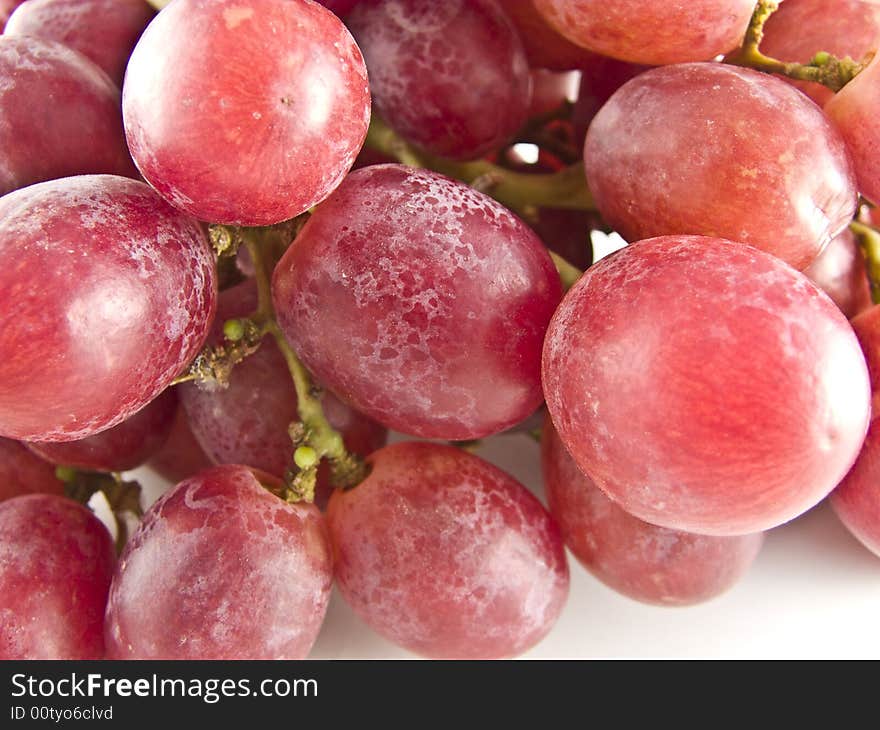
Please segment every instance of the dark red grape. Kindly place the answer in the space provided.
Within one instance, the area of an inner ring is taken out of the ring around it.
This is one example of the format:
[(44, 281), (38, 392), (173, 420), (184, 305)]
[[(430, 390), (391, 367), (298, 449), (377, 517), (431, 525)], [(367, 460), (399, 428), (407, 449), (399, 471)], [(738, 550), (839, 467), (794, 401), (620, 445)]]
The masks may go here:
[(872, 302), (869, 282), (864, 257), (852, 232), (847, 229), (833, 239), (819, 256), (803, 273), (831, 297), (845, 315), (850, 319), (871, 306)]
[(426, 438), (471, 439), (498, 432), (529, 416), (541, 404), (540, 351), (546, 327), (561, 296), (559, 277), (542, 243), (528, 227), (501, 205), (473, 189), (432, 172), (395, 165), (378, 165), (355, 171), (313, 215), (274, 271), (273, 295), (279, 323), (291, 344), (318, 380), (359, 411), (390, 428)]
[(359, 1), (360, 0), (316, 0), (322, 5), (330, 10), (340, 17), (342, 17), (352, 10)]
[(406, 138), (434, 154), (457, 159), (474, 159), (508, 142), (526, 120), (532, 89), (526, 57), (514, 27), (493, 0), (362, 0), (345, 19), (365, 57), (370, 76), (370, 86), (376, 107), (385, 120)]
[(652, 0), (534, 0), (535, 6), (553, 28), (573, 43), (598, 53), (634, 63), (657, 65), (709, 60), (740, 45), (755, 7), (755, 0), (690, 0), (686, 3)]
[(156, 454), (148, 461), (147, 465), (163, 478), (175, 484), (213, 465), (211, 459), (206, 455), (193, 434), (184, 409), (182, 405), (178, 405), (173, 423), (168, 438)]
[(37, 184), (0, 198), (0, 384), (0, 434), (23, 440), (79, 440), (122, 422), (153, 400), (196, 355), (205, 340), (214, 313), (216, 294), (214, 258), (199, 223), (171, 208), (143, 183), (113, 176), (82, 176)]
[(420, 654), (440, 658), (487, 658), (513, 656), (528, 650), (547, 634), (560, 614), (568, 594), (569, 575), (562, 542), (557, 526), (534, 496), (510, 476), (485, 461), (453, 447), (427, 443), (398, 443), (376, 452), (369, 460), (373, 470), (364, 482), (353, 489), (332, 494), (327, 516), (336, 559), (336, 579), (344, 598), (367, 624), (391, 641)]
[(119, 91), (100, 69), (83, 56), (57, 43), (29, 37), (4, 37), (0, 37), (0, 195), (42, 181), (89, 173), (105, 173), (138, 177), (125, 144), (119, 107)]
[(694, 234), (722, 237), (751, 244), (781, 258), (798, 269), (805, 269), (852, 220), (857, 201), (854, 173), (843, 140), (815, 104), (780, 79), (751, 70), (714, 63), (666, 66), (644, 72), (618, 90), (596, 116), (589, 129), (585, 147), (586, 173), (597, 206), (610, 225), (629, 241), (661, 235)]
[(726, 591), (742, 578), (757, 556), (763, 542), (763, 534), (726, 537), (698, 535), (655, 526), (634, 517), (613, 502), (578, 467), (565, 449), (548, 418), (542, 432), (541, 443), (544, 480), (550, 512), (557, 519), (567, 545), (584, 567), (611, 588), (638, 601), (666, 606), (685, 606), (707, 601)]
[(89, 58), (107, 73), (120, 89), (129, 57), (139, 37), (156, 12), (143, 0), (30, 0), (16, 11), (10, 19), (4, 31), (5, 35), (28, 36), (59, 42)]
[(591, 267), (567, 294), (548, 331), (544, 354), (544, 388), (549, 412), (565, 446), (580, 467), (609, 496), (637, 518), (669, 528), (711, 535), (733, 535), (760, 532), (794, 518), (823, 499), (852, 466), (866, 433), (870, 410), (870, 388), (864, 358), (849, 323), (830, 299), (806, 278), (774, 257), (741, 243), (693, 236), (671, 236), (634, 243)]
[(22, 444), (13, 440), (0, 438), (0, 501), (27, 494), (44, 493), (62, 496), (64, 492), (64, 483), (56, 477), (55, 466), (34, 454)]
[(8, 500), (0, 504), (0, 659), (102, 659), (104, 654), (103, 623), (108, 591), (116, 560), (112, 537), (102, 523), (87, 509), (66, 498), (49, 495), (29, 495)]
[(179, 484), (154, 503), (123, 552), (111, 589), (106, 618), (106, 640), (109, 659), (303, 659), (308, 653), (323, 622), (332, 583), (332, 554), (323, 517), (313, 505), (286, 503), (265, 489), (249, 469), (241, 466), (217, 466)]
[[(287, 427), (299, 419), (296, 392), (285, 359), (273, 340), (267, 337), (256, 352), (237, 365), (231, 373), (228, 387), (211, 389), (188, 383), (179, 389), (191, 429), (205, 452), (218, 464), (246, 464), (281, 478), (293, 462), (293, 447)], [(364, 457), (381, 447), (387, 439), (387, 430), (347, 407), (326, 391), (321, 401), (330, 424), (341, 433), (348, 449)], [(257, 309), (257, 288), (252, 279), (221, 293), (211, 342), (216, 343), (221, 339), (223, 323), (227, 320), (252, 314)], [(323, 493), (328, 491), (325, 474), (324, 485)]]
[(141, 465), (162, 447), (170, 433), (177, 407), (177, 399), (173, 390), (167, 390), (142, 409), (116, 426), (81, 440), (62, 442), (31, 442), (26, 445), (32, 452), (52, 463), (86, 470), (120, 472), (133, 469)]
[(365, 138), (370, 114), (370, 99), (363, 57), (343, 24), (333, 13), (308, 0), (240, 0), (233, 5), (212, 0), (179, 0), (162, 11), (144, 33), (129, 61), (123, 97), (126, 136), (133, 156), (144, 177), (170, 202), (200, 219), (218, 223), (268, 225), (293, 218), (325, 198), (348, 172)]

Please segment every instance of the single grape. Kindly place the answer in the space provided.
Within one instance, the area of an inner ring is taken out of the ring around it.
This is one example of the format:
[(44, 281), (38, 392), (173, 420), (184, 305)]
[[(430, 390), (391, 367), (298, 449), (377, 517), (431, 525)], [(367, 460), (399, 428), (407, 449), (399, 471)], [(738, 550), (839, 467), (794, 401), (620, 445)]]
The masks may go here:
[(171, 208), (143, 183), (114, 176), (82, 176), (37, 184), (0, 198), (0, 402), (0, 434), (23, 440), (80, 440), (122, 422), (154, 399), (197, 354), (207, 335), (215, 308), (216, 286), (213, 255), (199, 223)]
[(18, 9), (9, 20), (4, 35), (30, 36), (58, 42), (81, 53), (97, 64), (121, 88), (129, 57), (139, 37), (156, 12), (143, 0), (31, 0)]
[(147, 461), (147, 466), (163, 478), (174, 484), (193, 476), (199, 472), (213, 465), (211, 459), (206, 455), (193, 434), (184, 409), (182, 405), (178, 405), (168, 438), (160, 449)]
[(119, 91), (100, 69), (80, 54), (57, 43), (29, 37), (0, 36), (0, 195), (38, 182), (87, 173), (106, 173), (134, 177), (138, 176), (125, 144), (119, 107)]
[(109, 659), (302, 659), (308, 654), (323, 621), (332, 582), (332, 555), (323, 518), (314, 505), (288, 504), (265, 489), (248, 467), (228, 465), (211, 468), (175, 486), (152, 506), (124, 551), (112, 583), (106, 617), (106, 642)]
[(269, 225), (293, 218), (325, 198), (347, 174), (365, 138), (370, 115), (370, 99), (363, 57), (342, 22), (331, 12), (309, 0), (240, 0), (232, 5), (211, 0), (179, 0), (162, 11), (143, 34), (129, 62), (123, 96), (124, 127), (132, 154), (144, 178), (175, 206), (203, 220), (228, 224)]
[(104, 654), (103, 621), (109, 587), (116, 560), (112, 538), (102, 523), (88, 510), (68, 499), (52, 495), (28, 495), (0, 502), (0, 659), (102, 659)]
[(866, 361), (870, 379), (872, 396), (872, 420), (880, 415), (880, 305), (874, 305), (856, 316), (851, 321), (852, 327), (858, 339)]
[[(826, 0), (785, 0), (766, 22), (760, 48), (763, 53), (786, 62), (808, 63), (820, 50), (841, 58), (849, 56), (858, 61), (878, 48), (877, 40), (880, 35), (880, 7), (875, 0), (835, 0), (832, 4)], [(835, 93), (823, 84), (792, 80), (788, 82), (799, 88), (822, 107)]]
[(880, 480), (880, 421), (874, 419), (872, 423), (863, 447), (853, 467), (840, 484), (830, 495), (830, 504), (845, 527), (869, 550), (880, 557), (880, 492), (877, 487)]
[(795, 89), (776, 78), (749, 69), (706, 63), (662, 67), (644, 72), (620, 88), (594, 118), (586, 138), (585, 160), (588, 182), (602, 216), (627, 240), (686, 233), (720, 237), (752, 244), (803, 270), (852, 219), (857, 201), (853, 170), (842, 139), (819, 109)]
[[(284, 357), (273, 340), (267, 337), (256, 352), (234, 367), (227, 388), (212, 389), (189, 383), (180, 386), (181, 398), (192, 430), (205, 452), (217, 464), (246, 464), (280, 478), (292, 464), (293, 447), (287, 426), (299, 420), (296, 391)], [(387, 430), (347, 407), (328, 391), (322, 397), (322, 406), (331, 425), (340, 432), (347, 448), (365, 457), (386, 443)], [(252, 314), (257, 308), (257, 287), (252, 279), (221, 293), (210, 343), (218, 343), (221, 339), (223, 324), (227, 320)], [(329, 494), (328, 467), (321, 465), (322, 504)]]
[(431, 172), (394, 165), (378, 165), (355, 171), (315, 212), (275, 269), (272, 288), (278, 320), (287, 338), (316, 379), (363, 414), (391, 428), (421, 437), (457, 440), (477, 438), (501, 431), (530, 415), (541, 404), (540, 352), (547, 324), (561, 297), (560, 280), (544, 247), (529, 228), (500, 204), (467, 186)]
[(612, 589), (641, 602), (671, 606), (687, 606), (707, 601), (726, 591), (741, 579), (757, 557), (763, 542), (763, 534), (726, 537), (698, 535), (651, 525), (631, 515), (612, 501), (579, 469), (563, 446), (548, 417), (542, 430), (541, 445), (543, 475), (550, 512), (558, 521), (566, 544), (583, 566)]
[(583, 67), (577, 98), (571, 117), (575, 132), (575, 138), (582, 144), (590, 124), (600, 110), (617, 90), (627, 82), (652, 67), (622, 61), (602, 56), (595, 56), (591, 62)]
[(853, 159), (859, 192), (874, 202), (880, 201), (880, 147), (875, 143), (880, 132), (880, 116), (877, 112), (880, 102), (880, 53), (868, 66), (826, 103), (824, 110), (842, 135)]
[(20, 443), (13, 440), (0, 438), (0, 502), (19, 496), (35, 493), (43, 493), (61, 496), (64, 494), (64, 483), (56, 477), (54, 465), (37, 456)]
[(662, 0), (551, 0), (533, 0), (536, 8), (554, 29), (573, 43), (595, 52), (625, 61), (642, 64), (656, 65), (709, 60), (740, 45), (755, 7), (755, 0), (691, 0), (685, 3)]
[(828, 294), (846, 316), (850, 319), (871, 306), (872, 302), (864, 256), (853, 233), (846, 228), (841, 234), (834, 238), (819, 256), (803, 273)]
[(563, 544), (556, 524), (533, 495), (510, 476), (480, 458), (449, 446), (426, 443), (396, 443), (375, 453), (369, 460), (373, 470), (365, 481), (352, 490), (334, 492), (326, 515), (336, 558), (336, 580), (344, 598), (367, 624), (391, 641), (419, 654), (439, 658), (492, 658), (518, 655), (533, 646), (551, 630), (567, 599), (569, 578)]
[(766, 253), (737, 242), (694, 236), (669, 236), (634, 243), (591, 267), (567, 294), (548, 331), (544, 353), (544, 388), (549, 412), (565, 446), (580, 467), (610, 497), (639, 519), (668, 528), (710, 535), (734, 535), (761, 532), (796, 517), (823, 499), (851, 467), (864, 439), (870, 415), (870, 389), (865, 361), (851, 327), (832, 301), (807, 278)]
[(142, 409), (116, 426), (81, 440), (61, 442), (31, 442), (26, 445), (32, 452), (52, 463), (86, 470), (120, 472), (133, 469), (141, 465), (162, 447), (169, 436), (177, 407), (177, 399), (173, 390), (166, 390)]
[(493, 0), (450, 0), (440, 3), (430, 0), (362, 0), (345, 19), (365, 57), (375, 104), (382, 117), (407, 139), (434, 154), (459, 159), (475, 159), (509, 141), (526, 120), (531, 94), (531, 82), (524, 50), (515, 29)]

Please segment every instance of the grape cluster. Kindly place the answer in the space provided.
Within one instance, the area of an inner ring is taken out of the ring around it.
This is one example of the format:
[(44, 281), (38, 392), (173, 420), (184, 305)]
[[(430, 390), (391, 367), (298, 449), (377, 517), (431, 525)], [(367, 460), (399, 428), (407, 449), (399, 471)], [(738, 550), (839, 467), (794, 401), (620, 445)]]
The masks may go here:
[[(321, 628), (334, 585), (367, 626), (404, 648), (429, 657), (490, 658), (521, 655), (543, 639), (561, 614), (570, 588), (566, 549), (607, 586), (644, 603), (681, 606), (709, 600), (734, 585), (756, 560), (766, 533), (828, 497), (846, 527), (880, 556), (880, 431), (870, 420), (880, 378), (880, 213), (879, 95), (880, 1), (770, 0), (445, 0), (26, 0), (0, 5), (0, 379), (0, 658), (306, 658)], [(548, 507), (516, 480), (474, 453), (483, 439), (512, 429), (539, 438)], [(120, 474), (145, 464), (175, 484), (143, 514), (138, 485)], [(617, 232), (628, 244), (594, 263), (590, 237)], [(89, 508), (103, 502), (115, 519), (103, 523)]]

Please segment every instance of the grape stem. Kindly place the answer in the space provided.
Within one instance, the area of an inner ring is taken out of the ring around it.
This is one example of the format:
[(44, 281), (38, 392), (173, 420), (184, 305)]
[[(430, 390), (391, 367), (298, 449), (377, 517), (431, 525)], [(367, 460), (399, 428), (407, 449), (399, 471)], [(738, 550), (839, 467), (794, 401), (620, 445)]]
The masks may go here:
[(584, 272), (579, 269), (558, 254), (551, 250), (547, 250), (559, 274), (562, 284), (564, 290), (567, 291), (580, 279)]
[(366, 475), (366, 467), (361, 459), (346, 450), (341, 435), (328, 423), (321, 404), (321, 391), (313, 385), (310, 375), (289, 344), (277, 322), (271, 296), (271, 282), (259, 236), (246, 234), (244, 240), (253, 263), (258, 293), (258, 310), (253, 319), (261, 321), (264, 332), (273, 337), (287, 364), (297, 394), (300, 422), (292, 424), (289, 431), (298, 455), (308, 453), (302, 447), (313, 449), (315, 458), (310, 453), (308, 460), (298, 459), (303, 465), (294, 473), (287, 474), (285, 481), (290, 490), (288, 501), (313, 501), (318, 464), (325, 458), (329, 460), (332, 470), (332, 480), (335, 486), (348, 489), (361, 482)]
[(557, 172), (548, 174), (533, 174), (514, 172), (484, 160), (460, 162), (431, 155), (418, 150), (404, 140), (374, 113), (365, 144), (372, 149), (395, 159), (401, 163), (413, 167), (427, 168), (469, 184), (494, 198), (506, 206), (521, 213), (529, 207), (548, 207), (578, 210), (595, 210), (595, 205), (587, 186), (582, 162), (571, 165)]
[(764, 35), (764, 27), (769, 17), (779, 8), (779, 0), (759, 0), (757, 4), (741, 47), (735, 52), (725, 57), (725, 62), (767, 73), (778, 74), (795, 80), (808, 81), (821, 84), (837, 92), (857, 75), (870, 61), (871, 55), (859, 63), (848, 57), (840, 59), (826, 52), (819, 52), (806, 64), (784, 62), (766, 55), (760, 51), (759, 47)]
[(854, 220), (850, 225), (850, 229), (856, 236), (865, 258), (873, 304), (880, 304), (880, 231), (870, 225)]

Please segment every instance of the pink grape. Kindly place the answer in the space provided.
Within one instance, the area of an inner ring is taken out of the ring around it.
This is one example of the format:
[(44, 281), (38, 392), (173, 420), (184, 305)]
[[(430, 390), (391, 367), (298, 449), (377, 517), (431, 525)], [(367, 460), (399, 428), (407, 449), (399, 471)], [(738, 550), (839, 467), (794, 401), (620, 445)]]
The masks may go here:
[(178, 405), (169, 436), (161, 448), (150, 459), (147, 464), (150, 468), (160, 476), (174, 484), (193, 476), (199, 472), (213, 465), (212, 460), (206, 455), (193, 434), (184, 409), (182, 405)]
[(468, 187), (432, 172), (395, 165), (379, 165), (355, 171), (316, 211), (275, 269), (272, 290), (279, 323), (288, 340), (318, 380), (357, 410), (390, 428), (425, 438), (470, 439), (502, 431), (530, 415), (541, 404), (540, 353), (546, 326), (561, 297), (560, 280), (543, 245), (524, 223), (495, 201)]
[(880, 415), (880, 305), (874, 305), (852, 319), (851, 324), (864, 354), (870, 378), (872, 397), (872, 420)]
[(205, 340), (215, 310), (216, 286), (213, 255), (199, 223), (171, 208), (143, 183), (114, 176), (81, 176), (37, 184), (4, 196), (0, 201), (0, 318), (0, 434), (22, 440), (67, 441), (85, 438), (122, 422), (155, 398), (193, 359)]
[(2, 30), (7, 22), (12, 13), (25, 0), (0, 0), (0, 30)]
[(63, 496), (65, 484), (56, 477), (55, 466), (30, 451), (22, 444), (13, 440), (0, 438), (0, 502), (19, 496), (36, 493), (43, 493)]
[[(181, 386), (181, 397), (193, 432), (205, 451), (215, 463), (244, 463), (280, 478), (293, 463), (293, 447), (287, 427), (299, 419), (296, 392), (285, 359), (273, 340), (267, 337), (256, 352), (234, 367), (228, 388), (211, 389), (188, 383)], [(330, 424), (341, 433), (347, 448), (364, 457), (381, 447), (387, 439), (387, 430), (350, 409), (329, 392), (324, 393), (322, 405)], [(221, 339), (223, 323), (229, 319), (251, 315), (257, 308), (257, 290), (254, 280), (249, 280), (221, 293), (211, 342), (217, 344)]]
[(200, 219), (222, 224), (269, 225), (293, 218), (324, 199), (346, 175), (365, 139), (370, 113), (370, 99), (365, 66), (360, 52), (342, 22), (327, 9), (306, 0), (240, 0), (233, 5), (212, 0), (178, 0), (163, 10), (144, 32), (129, 62), (123, 96), (125, 130), (132, 154), (144, 178), (169, 202)]
[(94, 62), (121, 88), (129, 57), (139, 37), (156, 12), (144, 0), (30, 0), (10, 17), (4, 35), (30, 36), (58, 42), (81, 53)]
[(852, 219), (857, 201), (854, 173), (842, 139), (819, 109), (795, 89), (776, 78), (748, 69), (709, 63), (669, 66), (646, 71), (624, 85), (597, 114), (588, 131), (584, 153), (588, 182), (599, 209), (610, 225), (629, 241), (661, 235), (694, 234), (721, 237), (752, 244), (803, 270)]
[(553, 28), (573, 43), (595, 52), (625, 61), (651, 65), (672, 64), (693, 61), (707, 61), (740, 45), (755, 7), (755, 0), (691, 0), (685, 3), (662, 0), (618, 0), (612, 3), (605, 0), (534, 0), (535, 6)]
[[(362, 0), (345, 19), (365, 57), (376, 107), (385, 120), (407, 139), (434, 154), (457, 159), (475, 159), (509, 141), (526, 120), (532, 90), (528, 65), (522, 45), (512, 24), (493, 0)], [(467, 73), (477, 68), (478, 74)]]
[(853, 467), (831, 495), (830, 502), (836, 514), (849, 531), (869, 550), (880, 557), (880, 491), (877, 486), (880, 481), (880, 420), (873, 420), (861, 452)]
[(42, 181), (88, 173), (106, 173), (134, 177), (138, 176), (125, 144), (119, 107), (119, 91), (99, 68), (78, 53), (59, 44), (35, 38), (4, 36), (0, 37), (0, 178), (0, 195)]
[(582, 564), (601, 581), (616, 591), (641, 602), (671, 606), (687, 606), (707, 601), (726, 591), (740, 580), (755, 560), (763, 543), (763, 534), (726, 537), (699, 535), (654, 526), (631, 515), (613, 502), (577, 466), (562, 444), (548, 418), (541, 436), (542, 466), (550, 512), (558, 521), (567, 545)]
[(438, 658), (491, 658), (519, 655), (543, 639), (558, 618), (568, 594), (569, 574), (559, 529), (535, 497), (510, 476), (480, 458), (448, 446), (426, 443), (396, 443), (375, 453), (370, 460), (372, 471), (365, 481), (353, 489), (332, 494), (327, 516), (336, 561), (336, 580), (343, 597), (369, 626), (395, 643), (420, 654)]
[(824, 107), (825, 112), (842, 134), (854, 162), (859, 192), (874, 202), (880, 202), (880, 147), (876, 142), (880, 129), (880, 116), (877, 112), (880, 101), (880, 55), (879, 53), (870, 64), (831, 99)]
[(577, 99), (572, 112), (572, 120), (575, 131), (575, 138), (583, 142), (590, 124), (600, 110), (617, 90), (628, 81), (652, 67), (625, 62), (601, 56), (595, 56), (594, 60), (582, 69), (581, 78)]
[[(764, 25), (764, 35), (760, 46), (763, 53), (786, 62), (808, 63), (818, 52), (824, 51), (840, 58), (849, 57), (859, 61), (870, 52), (877, 50), (880, 33), (880, 5), (874, 0), (785, 0)], [(834, 92), (826, 86), (812, 82), (790, 81), (821, 106), (833, 97)]]
[(846, 229), (830, 243), (820, 255), (803, 273), (828, 294), (846, 316), (850, 319), (871, 306), (872, 302), (869, 282), (864, 257), (853, 233)]
[(116, 560), (112, 538), (102, 523), (87, 509), (66, 498), (50, 495), (21, 496), (0, 503), (0, 659), (102, 659), (104, 654), (103, 621), (109, 587)]
[(567, 294), (548, 330), (544, 353), (544, 388), (548, 409), (562, 441), (579, 466), (607, 495), (639, 519), (668, 528), (710, 535), (733, 535), (760, 532), (796, 517), (823, 499), (852, 466), (864, 439), (870, 415), (870, 387), (864, 359), (850, 325), (831, 300), (805, 277), (774, 257), (741, 243), (695, 236), (669, 236), (634, 243), (591, 267)]
[(177, 407), (177, 398), (173, 391), (167, 390), (136, 413), (118, 425), (82, 440), (59, 442), (31, 442), (26, 445), (32, 452), (52, 463), (86, 470), (120, 472), (133, 469), (143, 464), (164, 444), (170, 433)]
[(106, 642), (109, 659), (302, 659), (308, 654), (324, 619), (332, 581), (332, 554), (323, 517), (313, 505), (286, 503), (265, 489), (248, 467), (230, 465), (214, 467), (178, 484), (155, 503), (124, 550), (112, 583), (106, 616)]

